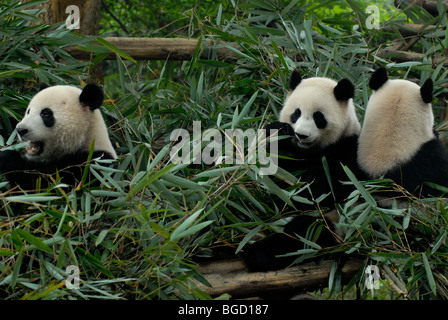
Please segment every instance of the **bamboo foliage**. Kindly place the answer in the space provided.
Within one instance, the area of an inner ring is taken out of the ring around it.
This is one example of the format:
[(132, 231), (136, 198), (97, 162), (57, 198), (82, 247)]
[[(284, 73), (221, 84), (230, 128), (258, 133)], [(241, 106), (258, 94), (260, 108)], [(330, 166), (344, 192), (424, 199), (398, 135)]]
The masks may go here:
[[(431, 75), (436, 85), (435, 97), (445, 94), (448, 71), (443, 63), (434, 65), (433, 57), (445, 51), (445, 39), (432, 36), (446, 29), (446, 18), (438, 24), (416, 20), (428, 19), (428, 12), (400, 10), (386, 25), (411, 21), (436, 26), (421, 38), (422, 57), (414, 61), (394, 62), (378, 55), (379, 50), (399, 36), (398, 30), (366, 32), (364, 8), (354, 1), (346, 1), (339, 14), (331, 0), (311, 3), (256, 0), (241, 5), (235, 2), (217, 5), (212, 19), (188, 11), (185, 27), (191, 39), (178, 41), (179, 46), (189, 43), (189, 50), (165, 53), (161, 61), (149, 60), (146, 52), (136, 56), (126, 51), (150, 39), (117, 39), (79, 36), (61, 28), (40, 23), (32, 6), (39, 0), (23, 4), (16, 0), (0, 8), (0, 32), (4, 46), (0, 47), (1, 146), (5, 148), (24, 148), (16, 139), (13, 121), (21, 118), (31, 96), (37, 91), (38, 82), (82, 84), (88, 69), (113, 56), (116, 61), (108, 60), (104, 87), (106, 99), (102, 110), (119, 157), (116, 166), (107, 168), (91, 165), (88, 169), (101, 186), (82, 184), (72, 190), (57, 183), (47, 190), (26, 194), (11, 190), (2, 182), (0, 225), (0, 298), (10, 299), (203, 299), (245, 296), (261, 296), (260, 291), (273, 289), (281, 279), (272, 274), (248, 274), (242, 269), (237, 270), (240, 281), (251, 284), (251, 292), (244, 294), (236, 288), (213, 292), (225, 278), (222, 271), (206, 272), (202, 261), (224, 256), (234, 258), (248, 243), (281, 231), (292, 214), (298, 214), (289, 199), (308, 203), (311, 197), (303, 180), (279, 169), (277, 176), (260, 176), (260, 162), (251, 163), (246, 156), (241, 163), (226, 163), (222, 157), (218, 163), (174, 163), (170, 155), (174, 143), (170, 135), (178, 128), (190, 133), (189, 142), (193, 145), (193, 131), (200, 120), (199, 134), (213, 128), (224, 138), (227, 129), (258, 130), (268, 121), (276, 120), (284, 100), (290, 71), (296, 68), (308, 76), (347, 77), (356, 85), (355, 105), (361, 121), (370, 92), (367, 86), (369, 72), (378, 65), (387, 65), (392, 76), (420, 81)], [(385, 296), (401, 299), (447, 298), (447, 207), (445, 198), (418, 200), (387, 180), (360, 181), (348, 170), (346, 183), (354, 184), (356, 190), (337, 208), (346, 234), (337, 246), (296, 253), (298, 263), (291, 272), (321, 270), (315, 273), (319, 283), (329, 287), (326, 294), (314, 293), (320, 297), (340, 297), (359, 287), (359, 298), (377, 298), (378, 293), (365, 287), (365, 268), (370, 265), (378, 266)], [(390, 190), (405, 198), (410, 206), (384, 206), (372, 196), (379, 190)], [(359, 262), (349, 273), (337, 259), (318, 264), (309, 260), (339, 256)], [(70, 266), (78, 267), (80, 279), (79, 288), (69, 288), (66, 281), (72, 274)], [(74, 48), (88, 53), (85, 61), (76, 60), (64, 48)], [(300, 292), (313, 277), (301, 277), (290, 288)], [(289, 189), (275, 188), (275, 179), (291, 181)], [(294, 273), (282, 270), (284, 289)], [(319, 218), (327, 208), (317, 208), (314, 214)], [(326, 6), (335, 9), (330, 23)], [(262, 278), (264, 286), (252, 286)], [(437, 118), (438, 127), (442, 127), (444, 119)], [(318, 200), (330, 195), (312, 195)], [(278, 205), (277, 198), (285, 200), (283, 205)], [(436, 98), (436, 108), (443, 100)], [(169, 60), (177, 54), (180, 60)]]

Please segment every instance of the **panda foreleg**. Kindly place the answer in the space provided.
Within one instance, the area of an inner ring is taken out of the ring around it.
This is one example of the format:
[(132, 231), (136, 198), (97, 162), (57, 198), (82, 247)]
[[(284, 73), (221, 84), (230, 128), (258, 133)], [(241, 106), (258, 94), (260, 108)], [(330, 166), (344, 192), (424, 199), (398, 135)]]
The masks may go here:
[(19, 185), (23, 189), (27, 190), (31, 190), (34, 186), (37, 178), (36, 173), (34, 170), (35, 169), (32, 162), (26, 159), (18, 152), (14, 150), (6, 150), (0, 152), (0, 173), (3, 174), (10, 185), (12, 187)]
[[(296, 235), (306, 239), (309, 227), (314, 223), (323, 223), (317, 218), (306, 215), (302, 215), (296, 217), (285, 226), (283, 233), (276, 234), (250, 245), (246, 245), (243, 250), (241, 256), (250, 272), (278, 270), (290, 266), (299, 256), (293, 255), (282, 257), (278, 256), (293, 253), (304, 248), (304, 243)], [(316, 243), (322, 247), (327, 247), (335, 243), (335, 239), (333, 229), (333, 224), (330, 220), (330, 223), (326, 223), (322, 228)]]
[(6, 150), (0, 152), (0, 169), (1, 173), (4, 173), (15, 170), (22, 170), (26, 168), (27, 167), (27, 163), (19, 152), (14, 150)]

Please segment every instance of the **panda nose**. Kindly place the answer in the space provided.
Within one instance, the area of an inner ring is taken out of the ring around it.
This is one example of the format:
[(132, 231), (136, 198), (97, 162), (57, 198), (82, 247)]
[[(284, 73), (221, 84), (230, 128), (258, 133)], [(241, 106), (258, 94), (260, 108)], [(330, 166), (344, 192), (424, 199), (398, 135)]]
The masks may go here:
[(21, 128), (20, 127), (16, 128), (17, 131), (20, 136), (24, 136), (27, 132), (28, 133), (29, 130), (25, 128)]
[(303, 140), (304, 139), (308, 138), (309, 136), (310, 135), (306, 135), (295, 133), (298, 138)]

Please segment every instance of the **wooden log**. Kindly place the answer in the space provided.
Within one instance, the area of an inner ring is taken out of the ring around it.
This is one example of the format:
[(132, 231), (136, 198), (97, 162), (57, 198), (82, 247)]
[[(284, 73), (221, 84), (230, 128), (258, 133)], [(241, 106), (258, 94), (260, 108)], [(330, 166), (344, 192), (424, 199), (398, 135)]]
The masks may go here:
[[(104, 39), (114, 46), (126, 53), (136, 60), (190, 60), (193, 56), (198, 43), (198, 39), (168, 38), (144, 38), (122, 37), (105, 37)], [(81, 60), (86, 60), (90, 59), (90, 52), (74, 47), (69, 47), (64, 49), (74, 57)], [(219, 60), (235, 57), (235, 53), (229, 49), (224, 47), (218, 47), (216, 53)], [(205, 42), (204, 49), (200, 58), (206, 59), (212, 47), (211, 42)], [(117, 58), (113, 51), (105, 58), (108, 60), (113, 60)]]
[[(409, 36), (424, 35), (432, 32), (436, 29), (436, 25), (432, 25), (416, 24), (410, 24), (404, 23), (406, 24), (398, 24), (393, 26), (389, 26), (384, 30), (388, 31), (396, 27), (402, 36)], [(436, 34), (435, 37), (439, 37)], [(442, 31), (442, 28), (441, 30), (438, 31)]]
[[(389, 58), (393, 61), (397, 62), (418, 61), (422, 61), (424, 54), (404, 51), (399, 50), (383, 49), (377, 53), (377, 55), (385, 58)], [(448, 59), (444, 57), (433, 57), (432, 60), (433, 65), (437, 65), (443, 62), (444, 66), (448, 66)]]
[[(211, 287), (209, 287), (197, 282), (198, 287), (212, 296), (218, 296), (225, 293), (229, 294), (234, 298), (242, 298), (264, 296), (289, 293), (294, 294), (300, 293), (309, 290), (315, 290), (328, 285), (328, 278), (334, 261), (330, 260), (319, 262), (311, 262), (288, 268), (276, 271), (262, 272), (247, 272), (244, 263), (239, 260), (228, 260), (209, 263), (201, 266), (198, 270), (211, 285)], [(359, 271), (363, 264), (363, 260), (352, 260), (345, 263), (342, 269), (343, 281), (348, 281)]]
[[(398, 8), (404, 9), (405, 10), (408, 6), (417, 5), (422, 7), (431, 14), (431, 15), (436, 16), (439, 14), (437, 6), (437, 0), (409, 0), (405, 1), (401, 0), (395, 0), (394, 5)], [(442, 0), (442, 4), (446, 12), (448, 4), (448, 0)]]

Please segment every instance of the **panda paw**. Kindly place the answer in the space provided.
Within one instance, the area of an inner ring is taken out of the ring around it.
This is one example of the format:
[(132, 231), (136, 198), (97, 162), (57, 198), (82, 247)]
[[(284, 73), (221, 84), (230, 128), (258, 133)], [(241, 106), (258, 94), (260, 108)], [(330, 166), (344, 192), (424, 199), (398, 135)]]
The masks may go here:
[(291, 125), (287, 123), (279, 122), (268, 123), (264, 128), (266, 130), (274, 130), (279, 132), (278, 136), (294, 136), (294, 131)]
[(23, 160), (20, 153), (14, 150), (7, 150), (3, 151), (0, 151), (0, 171), (6, 172), (7, 171), (17, 170), (20, 166), (20, 165), (23, 161)]
[(296, 146), (292, 143), (295, 138), (294, 130), (290, 124), (281, 122), (275, 122), (268, 124), (264, 127), (267, 136), (271, 136), (277, 132), (279, 137), (287, 137), (289, 138), (279, 140), (278, 145), (279, 151), (288, 153), (296, 149)]
[(246, 247), (241, 251), (240, 256), (243, 260), (249, 272), (263, 272), (278, 269), (274, 267), (275, 261), (275, 255), (265, 250), (260, 246), (256, 243), (251, 245), (246, 245)]
[(240, 256), (243, 260), (249, 272), (261, 272), (277, 270), (285, 268), (292, 264), (295, 260), (295, 256), (278, 257), (281, 255), (298, 250), (302, 247), (301, 243), (296, 240), (291, 240), (291, 237), (285, 235), (280, 233), (251, 244), (247, 244), (241, 252)]

